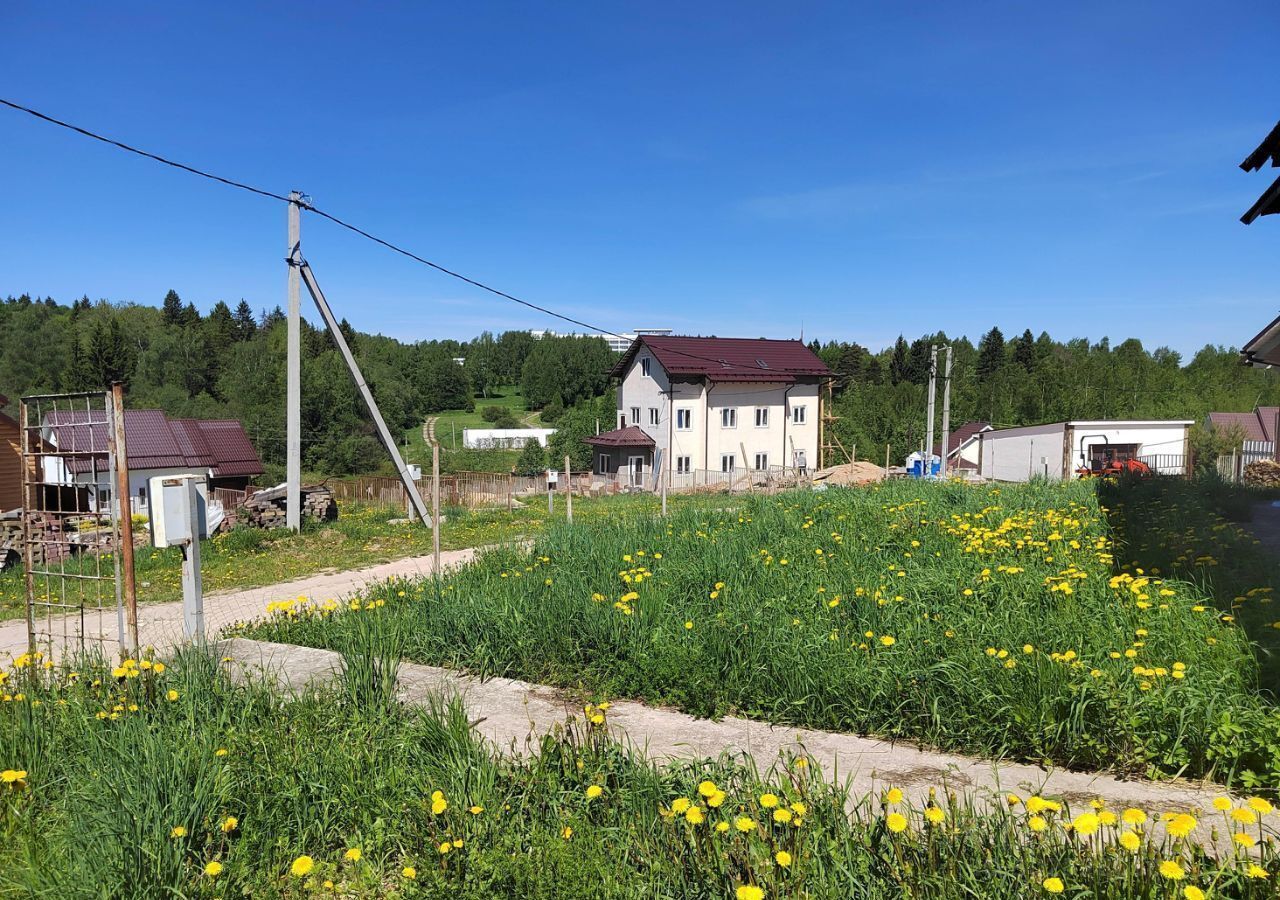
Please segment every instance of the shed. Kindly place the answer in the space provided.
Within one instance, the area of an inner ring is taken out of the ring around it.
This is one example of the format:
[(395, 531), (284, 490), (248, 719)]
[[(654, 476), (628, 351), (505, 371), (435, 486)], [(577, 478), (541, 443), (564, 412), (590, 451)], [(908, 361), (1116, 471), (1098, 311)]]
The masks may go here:
[[(0, 411), (0, 512), (19, 508), (23, 505), (22, 496), (22, 466), (19, 422)], [(7, 398), (0, 394), (0, 409), (7, 403)]]
[(1080, 469), (1095, 470), (1114, 460), (1138, 459), (1160, 474), (1185, 474), (1190, 463), (1188, 435), (1192, 420), (1075, 420), (987, 431), (979, 435), (979, 472), (983, 478), (999, 481), (1025, 482), (1037, 477), (1053, 480), (1072, 479)]

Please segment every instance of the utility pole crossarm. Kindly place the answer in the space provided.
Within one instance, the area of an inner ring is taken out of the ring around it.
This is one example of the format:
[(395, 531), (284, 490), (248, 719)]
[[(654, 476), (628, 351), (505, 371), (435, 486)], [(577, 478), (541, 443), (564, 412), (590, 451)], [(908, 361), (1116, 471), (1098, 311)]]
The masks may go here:
[(296, 264), (298, 271), (327, 327), (329, 332), (346, 363), (354, 381), (373, 419), (382, 443), (390, 455), (420, 520), (431, 527), (433, 523), (433, 518), (393, 439), (349, 346), (307, 262), (303, 259)]

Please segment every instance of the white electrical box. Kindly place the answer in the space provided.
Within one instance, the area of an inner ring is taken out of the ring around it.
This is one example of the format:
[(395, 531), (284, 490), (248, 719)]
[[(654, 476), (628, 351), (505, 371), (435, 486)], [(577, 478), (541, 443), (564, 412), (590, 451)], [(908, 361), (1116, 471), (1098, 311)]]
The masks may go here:
[(558, 471), (549, 469), (547, 472), (547, 477), (548, 489), (554, 488), (558, 483)]
[(152, 545), (158, 548), (188, 544), (195, 538), (207, 538), (207, 483), (204, 477), (197, 475), (154, 476), (148, 480), (148, 495)]

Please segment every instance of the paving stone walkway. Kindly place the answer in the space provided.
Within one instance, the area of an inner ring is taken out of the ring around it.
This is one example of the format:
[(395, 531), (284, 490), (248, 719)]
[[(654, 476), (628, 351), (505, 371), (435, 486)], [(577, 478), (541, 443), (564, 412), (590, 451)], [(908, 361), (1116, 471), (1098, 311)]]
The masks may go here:
[[(943, 796), (948, 788), (982, 803), (1003, 803), (1007, 792), (1066, 800), (1076, 813), (1088, 811), (1090, 800), (1103, 799), (1111, 810), (1140, 807), (1156, 818), (1164, 811), (1202, 811), (1197, 837), (1208, 845), (1213, 824), (1221, 825), (1221, 814), (1212, 811), (1212, 800), (1224, 793), (1220, 787), (1179, 781), (1124, 780), (1108, 775), (977, 759), (852, 735), (785, 727), (730, 716), (716, 721), (695, 718), (677, 711), (626, 701), (614, 701), (607, 712), (610, 735), (659, 764), (670, 760), (716, 757), (723, 753), (748, 755), (762, 772), (796, 755), (806, 755), (830, 781), (847, 786), (853, 799), (896, 786), (919, 804), (933, 787)], [(504, 678), (483, 679), (432, 666), (402, 663), (398, 676), (401, 699), (422, 706), (434, 697), (460, 697), (477, 732), (502, 753), (523, 754), (536, 749), (538, 738), (583, 712), (578, 700), (553, 688)], [(336, 677), (342, 658), (332, 651), (236, 638), (220, 642), (218, 649), (235, 678), (267, 678), (282, 689), (295, 691)], [(1272, 828), (1280, 823), (1280, 816), (1272, 816)]]

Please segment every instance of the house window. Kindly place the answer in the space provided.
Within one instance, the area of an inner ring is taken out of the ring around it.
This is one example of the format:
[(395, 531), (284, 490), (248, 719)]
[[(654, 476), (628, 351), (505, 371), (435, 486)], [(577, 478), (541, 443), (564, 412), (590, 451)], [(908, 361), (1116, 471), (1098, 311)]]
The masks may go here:
[(638, 425), (641, 418), (640, 411), (641, 407), (630, 407), (631, 421), (636, 425)]
[(721, 410), (721, 416), (722, 428), (736, 428), (737, 421), (736, 408), (732, 408), (726, 407)]
[(758, 428), (768, 427), (769, 421), (769, 411), (768, 407), (757, 407), (755, 410), (755, 426)]
[(687, 430), (691, 429), (691, 409), (676, 409), (676, 426), (677, 430)]
[(649, 425), (656, 426), (659, 424), (659, 409), (651, 406), (648, 411), (649, 413)]
[(691, 466), (691, 457), (686, 455), (676, 457), (676, 470), (677, 474), (688, 474), (692, 471)]
[(641, 372), (644, 377), (650, 377), (650, 359), (646, 357), (641, 359)]
[(599, 474), (611, 474), (611, 455), (603, 453), (598, 455), (597, 466), (597, 470)]
[(768, 469), (768, 457), (767, 453), (755, 453), (755, 463), (754, 468), (759, 471)]
[(792, 406), (792, 418), (793, 424), (798, 425), (806, 424), (806, 408), (804, 405)]
[(736, 454), (724, 454), (721, 458), (721, 471), (725, 473), (732, 473), (735, 469)]
[(619, 428), (625, 428), (627, 424), (627, 418), (625, 414), (619, 413)]

